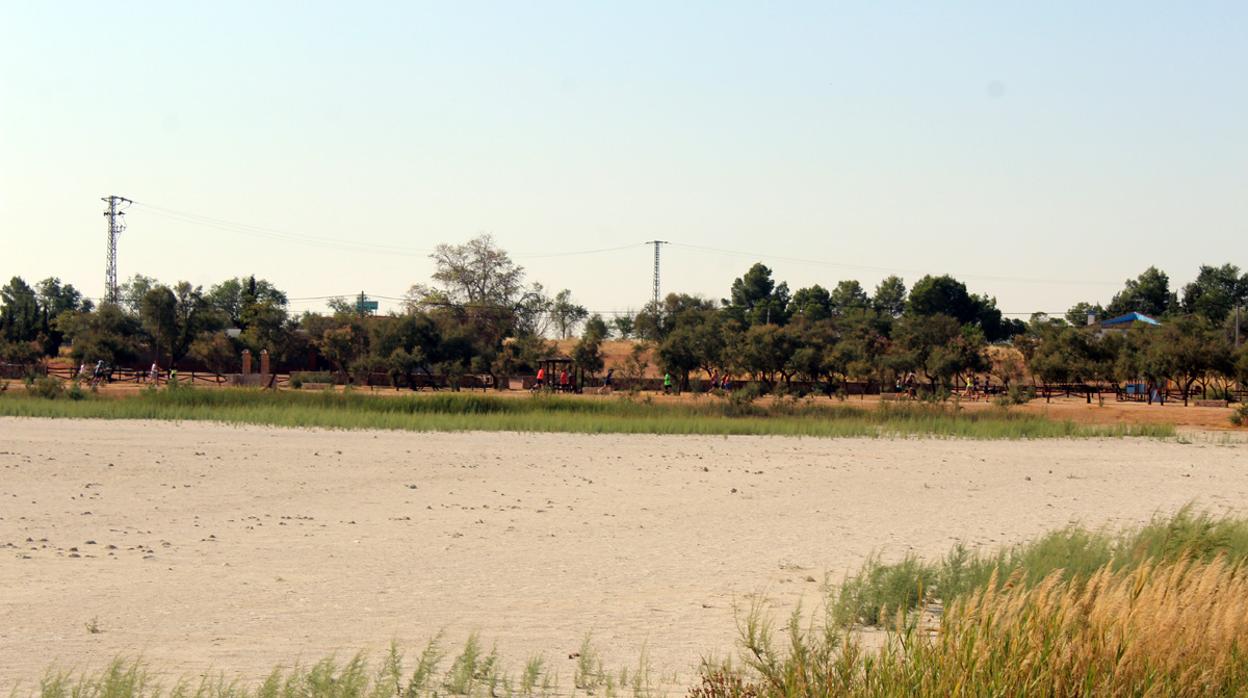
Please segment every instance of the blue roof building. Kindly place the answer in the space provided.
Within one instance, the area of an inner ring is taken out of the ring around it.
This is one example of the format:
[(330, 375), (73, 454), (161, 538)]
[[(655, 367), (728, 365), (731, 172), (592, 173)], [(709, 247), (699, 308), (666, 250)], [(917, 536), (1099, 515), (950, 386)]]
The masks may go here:
[(1138, 312), (1132, 312), (1107, 320), (1103, 321), (1100, 326), (1104, 329), (1125, 329), (1137, 322), (1141, 322), (1149, 325), (1158, 326), (1161, 324), (1158, 320)]

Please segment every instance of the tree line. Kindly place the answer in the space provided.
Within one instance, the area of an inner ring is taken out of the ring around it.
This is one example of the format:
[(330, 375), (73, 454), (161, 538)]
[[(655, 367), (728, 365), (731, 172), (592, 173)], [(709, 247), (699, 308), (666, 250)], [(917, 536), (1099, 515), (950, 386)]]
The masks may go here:
[[(613, 337), (636, 341), (635, 365), (645, 348), (653, 349), (654, 360), (686, 390), (698, 376), (727, 375), (750, 378), (766, 386), (820, 385), (830, 389), (849, 380), (889, 386), (905, 378), (935, 394), (973, 376), (990, 376), (1006, 387), (1028, 375), (1045, 383), (1175, 383), (1186, 393), (1196, 386), (1248, 380), (1248, 355), (1237, 343), (1238, 310), (1248, 303), (1248, 276), (1233, 265), (1201, 267), (1195, 281), (1174, 292), (1165, 273), (1149, 267), (1104, 304), (1082, 301), (1061, 317), (1035, 315), (1027, 320), (1005, 318), (992, 297), (971, 292), (964, 283), (948, 275), (925, 275), (909, 287), (897, 276), (889, 276), (869, 291), (854, 279), (792, 290), (760, 262), (732, 282), (726, 298), (717, 299), (672, 292), (659, 303), (609, 319), (590, 314), (566, 289), (550, 296), (539, 283), (526, 283), (524, 270), (486, 234), (460, 245), (440, 244), (431, 256), (436, 268), (428, 283), (412, 285), (399, 312), (373, 316), (349, 298), (331, 299), (328, 313), (291, 313), (286, 294), (266, 280), (239, 276), (204, 289), (183, 281), (169, 286), (139, 275), (123, 284), (118, 302), (94, 305), (72, 286), (53, 278), (31, 286), (16, 277), (0, 290), (0, 360), (32, 365), (67, 345), (74, 361), (125, 364), (149, 358), (167, 367), (190, 362), (219, 373), (236, 372), (241, 350), (268, 351), (274, 365), (290, 370), (329, 368), (351, 378), (385, 373), (394, 385), (416, 385), (418, 376), (509, 375), (534, 371), (538, 360), (554, 352), (550, 338), (580, 336), (571, 353), (578, 366), (591, 375), (603, 370), (602, 341)], [(1135, 311), (1158, 319), (1160, 326), (1139, 323), (1122, 331), (1106, 331), (1087, 322)], [(989, 351), (991, 345), (1009, 346), (1018, 351)]]

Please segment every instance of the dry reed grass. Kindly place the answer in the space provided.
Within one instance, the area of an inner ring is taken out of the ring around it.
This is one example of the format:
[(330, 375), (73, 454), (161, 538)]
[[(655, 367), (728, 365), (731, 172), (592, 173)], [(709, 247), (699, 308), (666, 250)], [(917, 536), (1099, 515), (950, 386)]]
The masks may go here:
[(744, 657), (752, 670), (744, 682), (740, 672), (709, 667), (703, 671), (703, 683), (690, 694), (697, 698), (852, 696), (1248, 696), (1248, 568), (1219, 556), (1204, 562), (1186, 556), (1176, 560), (1148, 561), (1127, 570), (1106, 565), (1086, 579), (1065, 579), (1059, 570), (1035, 585), (1027, 585), (1018, 573), (999, 585), (995, 579), (976, 592), (952, 602), (935, 627), (922, 622), (923, 614), (898, 612), (884, 647), (867, 652), (851, 637), (830, 629), (802, 631), (795, 618), (789, 625), (789, 646), (783, 654), (772, 646), (770, 628), (754, 614), (743, 628)]

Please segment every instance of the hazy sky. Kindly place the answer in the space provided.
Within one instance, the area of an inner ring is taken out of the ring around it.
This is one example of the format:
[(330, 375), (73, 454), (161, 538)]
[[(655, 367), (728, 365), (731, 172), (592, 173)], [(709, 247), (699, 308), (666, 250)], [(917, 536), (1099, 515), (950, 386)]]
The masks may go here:
[[(1060, 311), (1081, 299), (1106, 300), (1125, 279), (1156, 263), (1180, 286), (1204, 263), (1248, 262), (1248, 2), (829, 3), (557, 2), (4, 2), (0, 8), (0, 276), (60, 277), (94, 296), (102, 294), (105, 258), (104, 194), (133, 198), (119, 252), (119, 272), (203, 283), (251, 273), (271, 279), (296, 299), (359, 292), (395, 297), (432, 271), (424, 250), (488, 231), (550, 290), (568, 287), (591, 310), (639, 308), (651, 293), (651, 238), (673, 241), (663, 254), (663, 288), (724, 297), (731, 280), (760, 258), (793, 287), (857, 277), (869, 289), (891, 270), (912, 282), (923, 273), (952, 273), (1011, 312)], [(193, 223), (180, 213), (246, 224), (249, 229)], [(623, 246), (625, 250), (561, 257), (539, 256)]]

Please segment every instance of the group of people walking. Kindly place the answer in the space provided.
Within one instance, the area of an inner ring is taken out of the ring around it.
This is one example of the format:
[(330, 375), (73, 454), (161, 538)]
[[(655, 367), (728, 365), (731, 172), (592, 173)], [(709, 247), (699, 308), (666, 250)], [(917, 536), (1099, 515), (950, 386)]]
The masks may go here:
[[(81, 363), (77, 373), (77, 379), (86, 382), (92, 386), (111, 382), (114, 369), (103, 360), (99, 360), (92, 366), (85, 362)], [(135, 371), (136, 382), (156, 385), (160, 383), (161, 371), (157, 363), (153, 362), (147, 372)], [(176, 368), (170, 371), (170, 377), (176, 376)]]

